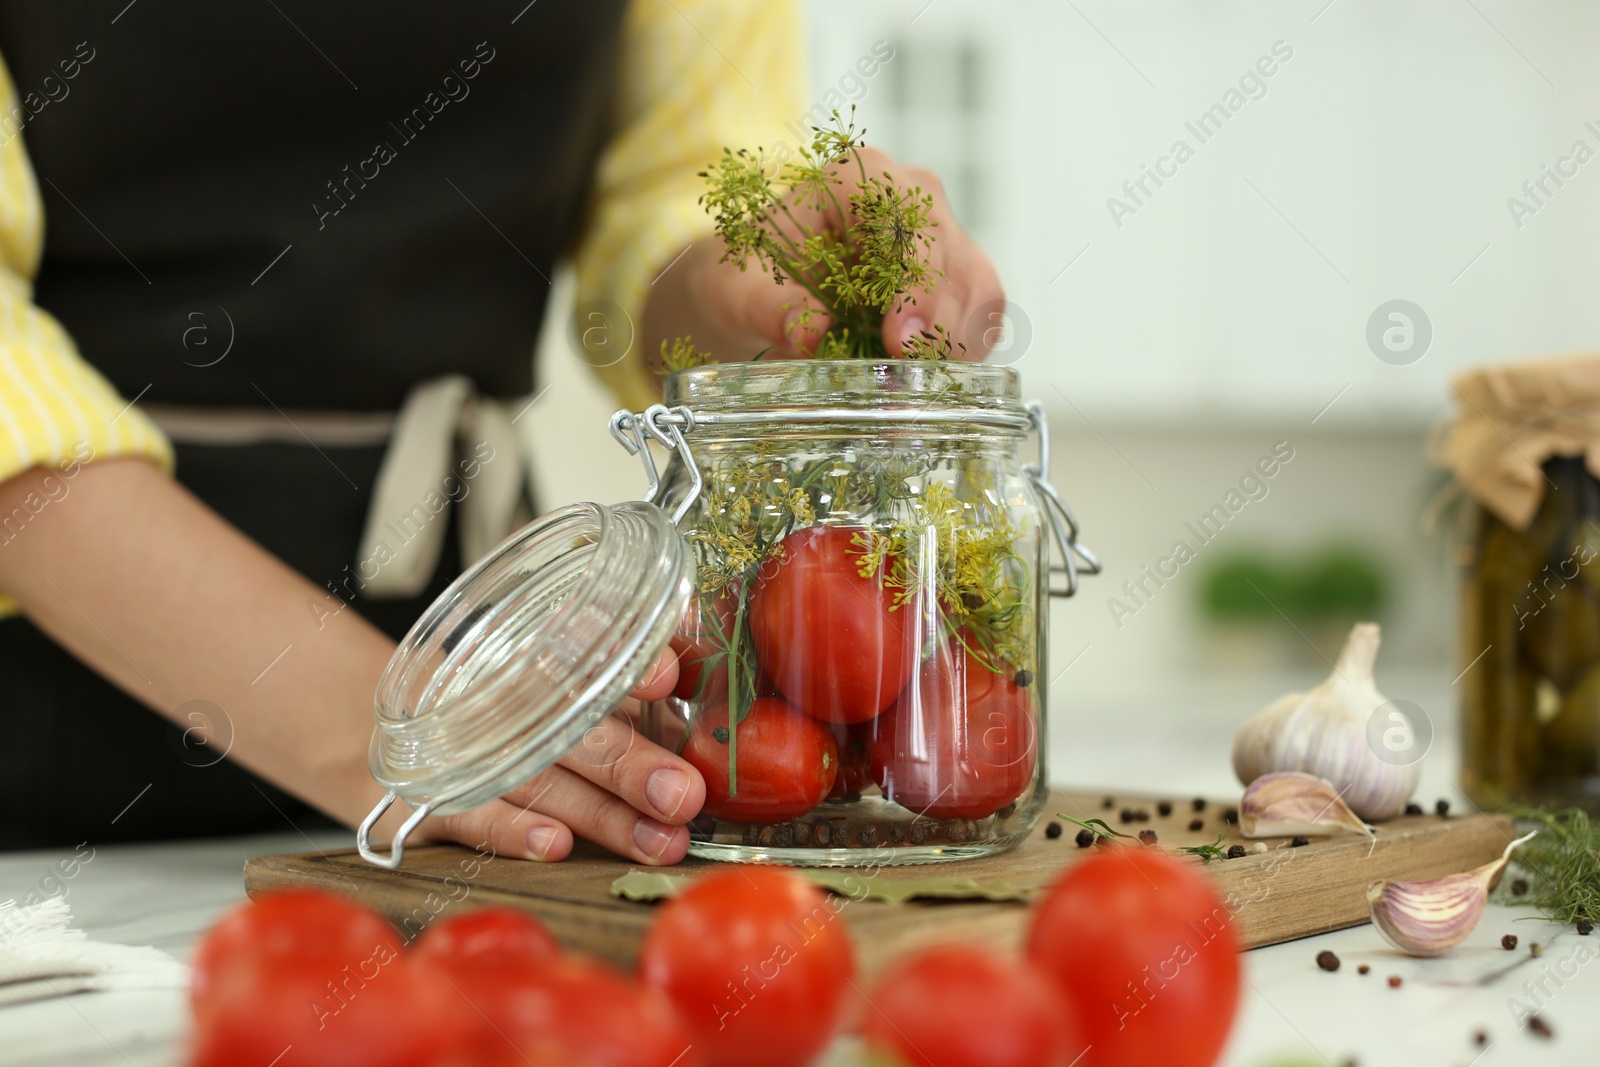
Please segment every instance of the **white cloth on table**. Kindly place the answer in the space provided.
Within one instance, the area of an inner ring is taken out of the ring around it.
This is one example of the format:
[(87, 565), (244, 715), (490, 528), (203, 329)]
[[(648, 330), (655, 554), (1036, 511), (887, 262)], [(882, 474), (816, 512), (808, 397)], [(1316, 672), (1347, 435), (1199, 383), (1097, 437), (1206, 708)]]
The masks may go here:
[(70, 928), (71, 912), (65, 898), (54, 897), (32, 905), (19, 905), (15, 900), (0, 902), (0, 1005), (19, 1003), (80, 992), (119, 989), (185, 988), (188, 984), (189, 968), (160, 949), (91, 941), (83, 930)]

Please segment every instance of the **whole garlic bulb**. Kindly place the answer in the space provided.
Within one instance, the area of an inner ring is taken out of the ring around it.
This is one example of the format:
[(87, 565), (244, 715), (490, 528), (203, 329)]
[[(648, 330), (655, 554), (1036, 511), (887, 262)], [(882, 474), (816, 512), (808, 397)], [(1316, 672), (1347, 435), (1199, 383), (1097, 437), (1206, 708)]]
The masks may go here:
[(1365, 621), (1353, 627), (1331, 676), (1313, 691), (1286, 694), (1245, 722), (1236, 733), (1232, 760), (1237, 777), (1247, 786), (1263, 774), (1285, 771), (1300, 771), (1329, 780), (1356, 815), (1371, 823), (1400, 814), (1420, 781), (1420, 760), (1403, 765), (1380, 758), (1368, 742), (1368, 723), (1374, 710), (1388, 702), (1374, 683), (1374, 664), (1380, 641), (1379, 625)]

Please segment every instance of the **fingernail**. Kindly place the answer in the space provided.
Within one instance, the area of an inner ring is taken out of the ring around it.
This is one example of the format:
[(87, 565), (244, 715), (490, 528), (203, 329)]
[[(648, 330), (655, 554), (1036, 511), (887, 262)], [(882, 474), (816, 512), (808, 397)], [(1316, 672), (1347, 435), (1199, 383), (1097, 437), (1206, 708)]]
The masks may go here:
[(648, 817), (642, 817), (635, 825), (632, 832), (633, 840), (643, 855), (651, 859), (659, 858), (671, 843), (676, 832), (674, 827), (668, 826)]
[(925, 332), (927, 328), (925, 321), (919, 317), (913, 315), (904, 321), (904, 332), (902, 336), (902, 345), (908, 340)]
[(647, 779), (646, 790), (647, 798), (657, 811), (669, 818), (676, 816), (683, 804), (690, 786), (689, 776), (682, 771), (671, 768), (663, 768), (652, 773)]
[(554, 848), (559, 837), (558, 831), (551, 827), (540, 826), (530, 830), (528, 836), (528, 842), (530, 850), (535, 858), (542, 860), (546, 859)]

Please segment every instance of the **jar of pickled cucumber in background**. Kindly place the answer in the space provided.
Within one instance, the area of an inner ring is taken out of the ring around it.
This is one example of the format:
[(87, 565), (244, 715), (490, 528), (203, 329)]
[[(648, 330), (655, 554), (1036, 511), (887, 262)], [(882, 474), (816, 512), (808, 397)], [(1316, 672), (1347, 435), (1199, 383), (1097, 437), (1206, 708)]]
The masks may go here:
[(695, 560), (694, 594), (671, 646), (679, 652), (680, 676), (675, 695), (644, 707), (641, 732), (695, 764), (707, 782), (706, 804), (691, 830), (691, 853), (705, 857), (818, 865), (925, 862), (992, 854), (1025, 838), (1046, 802), (1047, 613), (1053, 543), (1062, 586), (1098, 564), (1076, 547), (1074, 522), (1037, 465), (1024, 465), (1020, 451), (1032, 433), (1044, 433), (1042, 408), (1020, 402), (1018, 375), (1010, 368), (934, 362), (807, 362), (710, 366), (677, 372), (665, 381), (665, 403), (688, 438), (693, 457), (675, 456), (662, 479), (663, 507), (687, 503), (679, 528)]
[(1512, 803), (1561, 807), (1580, 806), (1600, 815), (1600, 482), (1592, 471), (1600, 454), (1600, 358), (1570, 357), (1480, 369), (1457, 378), (1455, 387), (1463, 402), (1443, 441), (1442, 458), (1468, 493), (1462, 553), (1460, 680), (1463, 789), (1477, 805), (1492, 809)]
[(1585, 807), (1600, 815), (1600, 485), (1579, 457), (1554, 457), (1542, 465), (1550, 484), (1530, 527), (1520, 532), (1480, 506), (1474, 506), (1473, 532), (1463, 577), (1462, 663), (1481, 657), (1461, 678), (1463, 722), (1463, 788), (1479, 805), (1498, 807), (1508, 802)]

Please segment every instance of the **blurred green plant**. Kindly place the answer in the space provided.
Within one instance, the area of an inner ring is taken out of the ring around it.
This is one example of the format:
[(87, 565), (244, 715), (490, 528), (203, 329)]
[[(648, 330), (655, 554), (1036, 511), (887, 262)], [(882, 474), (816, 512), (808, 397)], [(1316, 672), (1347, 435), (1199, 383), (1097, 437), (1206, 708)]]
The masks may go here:
[(1275, 619), (1280, 612), (1292, 620), (1313, 622), (1378, 617), (1391, 601), (1390, 582), (1379, 553), (1359, 545), (1340, 544), (1288, 559), (1274, 558), (1265, 550), (1242, 550), (1218, 558), (1204, 570), (1200, 594), (1200, 611), (1211, 620), (1236, 623)]

